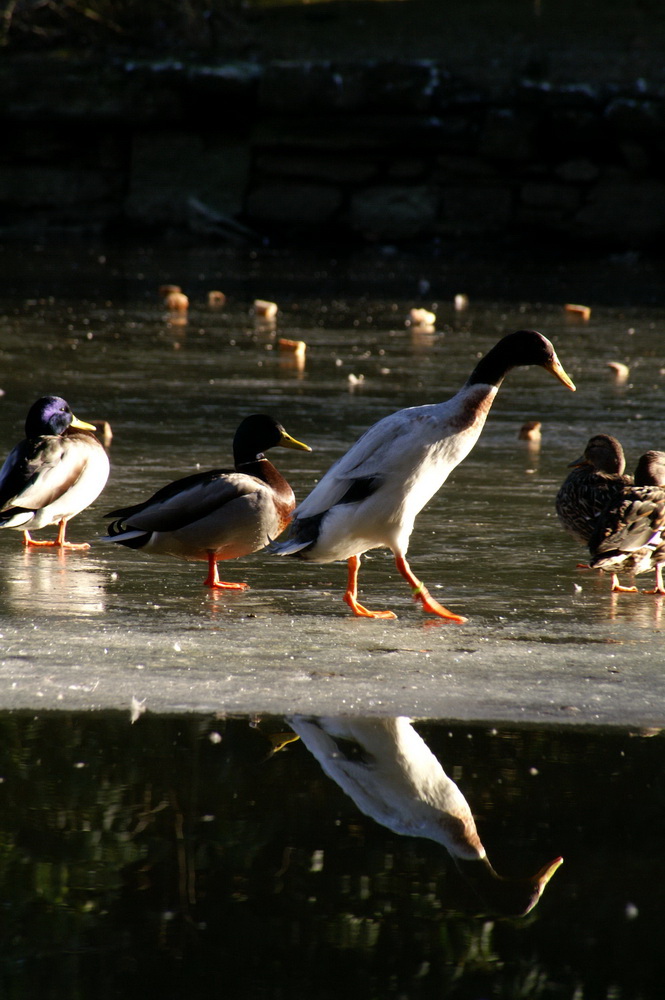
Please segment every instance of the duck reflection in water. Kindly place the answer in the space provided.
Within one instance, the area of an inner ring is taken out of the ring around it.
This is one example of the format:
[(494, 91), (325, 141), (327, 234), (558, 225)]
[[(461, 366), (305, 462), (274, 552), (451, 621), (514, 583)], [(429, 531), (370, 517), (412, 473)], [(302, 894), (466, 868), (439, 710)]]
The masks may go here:
[(556, 858), (530, 877), (514, 878), (500, 877), (492, 867), (480, 838), (468, 803), (457, 785), (446, 773), (425, 742), (405, 717), (383, 718), (317, 717), (293, 716), (287, 721), (329, 776), (349, 795), (361, 811), (397, 834), (424, 837), (443, 845), (450, 854), (461, 874), (493, 912), (508, 916), (524, 916), (536, 905), (550, 879), (564, 860)]
[(98, 571), (91, 563), (73, 563), (67, 558), (66, 551), (58, 550), (54, 558), (35, 558), (32, 549), (26, 548), (18, 552), (12, 552), (4, 557), (0, 571), (0, 607), (4, 614), (8, 609), (22, 614), (39, 609), (39, 616), (61, 618), (83, 618), (94, 617), (106, 613), (108, 573)]

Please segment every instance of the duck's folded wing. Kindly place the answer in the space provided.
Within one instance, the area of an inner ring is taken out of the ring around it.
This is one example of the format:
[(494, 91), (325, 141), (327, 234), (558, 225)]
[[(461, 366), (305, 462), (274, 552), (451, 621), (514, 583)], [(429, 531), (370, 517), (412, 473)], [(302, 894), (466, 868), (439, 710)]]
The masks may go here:
[(58, 437), (47, 437), (35, 442), (27, 440), (22, 442), (13, 449), (0, 471), (0, 510), (15, 506), (32, 510), (39, 510), (54, 502), (76, 483), (84, 469), (89, 456), (87, 449), (71, 448), (66, 441)]
[(24, 463), (25, 446), (27, 442), (21, 442), (11, 450), (0, 469), (0, 510), (9, 506), (25, 484), (24, 474), (22, 470)]
[(344, 455), (335, 462), (297, 509), (295, 513), (298, 518), (315, 516), (337, 504), (358, 501), (374, 492), (384, 480), (388, 472), (395, 474), (402, 463), (402, 458), (406, 459), (406, 464), (412, 464), (413, 451), (423, 446), (417, 431), (419, 421), (422, 429), (428, 419), (423, 412), (424, 407), (416, 407), (391, 414), (368, 429)]
[(591, 550), (599, 557), (619, 552), (630, 553), (654, 542), (654, 535), (661, 531), (665, 523), (665, 503), (637, 497), (625, 499), (624, 502), (609, 510), (602, 515), (596, 531), (589, 544)]
[(258, 479), (232, 471), (224, 470), (213, 470), (186, 477), (169, 484), (158, 491), (146, 501), (140, 504), (111, 511), (105, 517), (115, 519), (127, 528), (162, 532), (175, 531), (202, 519), (239, 497), (253, 493), (265, 487)]

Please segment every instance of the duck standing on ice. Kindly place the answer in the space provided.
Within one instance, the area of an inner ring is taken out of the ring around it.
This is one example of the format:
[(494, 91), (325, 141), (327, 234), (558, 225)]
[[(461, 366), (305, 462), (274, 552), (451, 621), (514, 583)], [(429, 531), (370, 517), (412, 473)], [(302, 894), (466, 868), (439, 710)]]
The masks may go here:
[(333, 465), (295, 511), (289, 538), (272, 546), (272, 552), (318, 563), (347, 560), (348, 581), (344, 599), (358, 617), (395, 618), (393, 611), (370, 611), (357, 601), (357, 585), (361, 554), (375, 547), (391, 548), (398, 570), (411, 587), (414, 599), (420, 600), (425, 611), (459, 624), (467, 620), (441, 606), (412, 572), (405, 557), (416, 516), (446, 480), (451, 471), (469, 454), (479, 437), (492, 404), (504, 377), (513, 367), (535, 365), (545, 368), (574, 392), (575, 386), (563, 368), (550, 341), (534, 330), (522, 330), (504, 337), (480, 360), (461, 389), (448, 401), (399, 410), (377, 422)]
[(598, 516), (589, 543), (591, 557), (590, 566), (612, 573), (612, 592), (637, 592), (637, 587), (620, 585), (618, 572), (629, 572), (637, 575), (655, 568), (656, 578), (654, 588), (644, 593), (664, 595), (665, 591), (662, 574), (665, 561), (665, 452), (650, 450), (640, 457), (635, 471), (634, 484), (623, 488)]
[(278, 421), (266, 414), (253, 414), (241, 420), (233, 439), (234, 467), (198, 472), (165, 485), (144, 502), (110, 511), (105, 517), (113, 519), (108, 534), (99, 540), (154, 553), (208, 562), (208, 573), (203, 585), (215, 589), (245, 590), (247, 583), (221, 581), (217, 561), (240, 558), (264, 548), (270, 538), (278, 534), (286, 527), (295, 506), (293, 489), (262, 452), (277, 446), (311, 452), (309, 446), (292, 438)]
[(595, 529), (599, 515), (609, 503), (619, 497), (622, 491), (633, 484), (633, 477), (624, 474), (626, 463), (622, 445), (615, 437), (605, 434), (596, 434), (589, 439), (582, 455), (567, 465), (571, 470), (558, 491), (555, 502), (557, 514), (561, 525), (581, 544), (587, 545)]
[[(68, 521), (92, 504), (105, 487), (110, 471), (109, 459), (102, 444), (95, 436), (95, 426), (75, 417), (69, 405), (62, 397), (49, 395), (39, 398), (28, 411), (25, 424), (25, 438), (11, 450), (0, 470), (0, 528), (11, 528), (23, 530), (23, 545), (31, 547), (54, 547), (60, 550), (84, 550), (89, 548), (89, 543), (73, 543), (65, 540)], [(30, 532), (53, 524), (59, 525), (56, 540), (33, 540)]]

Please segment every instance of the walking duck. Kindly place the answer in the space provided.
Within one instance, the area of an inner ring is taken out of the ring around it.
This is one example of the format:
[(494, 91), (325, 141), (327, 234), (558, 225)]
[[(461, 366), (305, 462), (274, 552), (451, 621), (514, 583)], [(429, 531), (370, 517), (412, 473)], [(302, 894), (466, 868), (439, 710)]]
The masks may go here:
[(412, 572), (405, 557), (417, 514), (441, 487), (452, 470), (469, 454), (479, 437), (493, 401), (507, 372), (516, 366), (539, 365), (553, 374), (572, 391), (576, 388), (561, 365), (550, 341), (534, 330), (522, 330), (504, 337), (480, 360), (461, 389), (448, 401), (402, 409), (377, 422), (333, 465), (295, 511), (289, 538), (271, 547), (274, 553), (320, 563), (347, 560), (348, 580), (344, 599), (356, 616), (375, 618), (396, 618), (390, 610), (371, 611), (357, 601), (357, 583), (361, 554), (372, 548), (386, 547), (392, 550), (398, 570), (425, 611), (457, 624), (467, 620), (435, 602), (422, 582)]

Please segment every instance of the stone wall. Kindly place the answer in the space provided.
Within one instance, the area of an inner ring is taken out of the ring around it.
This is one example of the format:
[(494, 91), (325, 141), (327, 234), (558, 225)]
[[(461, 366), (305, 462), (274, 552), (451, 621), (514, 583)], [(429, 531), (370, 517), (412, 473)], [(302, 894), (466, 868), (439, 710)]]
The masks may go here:
[(650, 89), (640, 80), (631, 85), (551, 84), (523, 79), (513, 83), (476, 85), (452, 74), (435, 61), (281, 61), (203, 66), (175, 62), (87, 63), (22, 56), (0, 66), (0, 105), (5, 140), (0, 148), (0, 232), (24, 234), (66, 229), (163, 232), (174, 229), (227, 240), (242, 240), (249, 234), (304, 240), (336, 238), (394, 241), (451, 236), (517, 233), (625, 248), (657, 246), (665, 233), (665, 89)]

